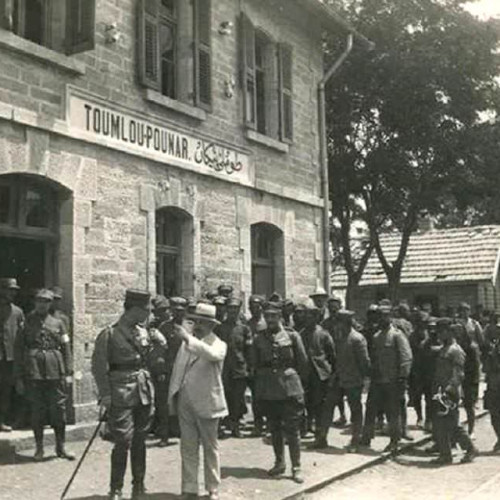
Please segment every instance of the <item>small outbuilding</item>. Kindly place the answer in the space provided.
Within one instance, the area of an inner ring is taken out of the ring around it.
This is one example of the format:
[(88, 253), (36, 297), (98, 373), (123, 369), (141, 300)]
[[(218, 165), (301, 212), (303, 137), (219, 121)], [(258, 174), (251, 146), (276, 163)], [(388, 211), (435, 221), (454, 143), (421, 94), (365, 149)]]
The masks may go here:
[[(500, 311), (499, 259), (500, 255), (500, 226), (490, 225), (486, 226), (467, 227), (419, 232), (412, 235), (402, 272), (400, 297), (415, 305), (430, 303), (435, 313), (443, 311), (449, 306), (456, 306), (463, 301), (468, 302), (474, 310), (480, 309)], [(388, 285), (386, 276), (375, 252), (369, 261), (354, 297), (354, 303), (350, 306), (362, 314), (370, 304), (388, 296)], [(400, 234), (389, 234), (381, 236), (381, 244), (389, 262), (396, 260), (400, 245)], [(332, 290), (341, 293), (345, 291), (347, 284), (347, 276), (344, 268), (338, 268), (332, 272)]]

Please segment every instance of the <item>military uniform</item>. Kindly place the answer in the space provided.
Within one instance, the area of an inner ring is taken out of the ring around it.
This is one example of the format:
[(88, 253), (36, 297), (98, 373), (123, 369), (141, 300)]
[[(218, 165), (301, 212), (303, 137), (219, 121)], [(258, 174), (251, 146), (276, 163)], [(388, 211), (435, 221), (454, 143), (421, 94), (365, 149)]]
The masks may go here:
[(304, 392), (301, 378), (305, 381), (307, 373), (307, 357), (300, 337), (295, 331), (287, 331), (282, 326), (273, 332), (268, 328), (256, 336), (253, 343), (255, 375), (255, 392), (257, 399), (261, 402), (263, 410), (268, 420), (276, 463), (270, 474), (281, 474), (284, 470), (284, 437), (286, 436), (289, 447), (293, 470), (300, 471), (300, 422), (304, 407)]
[(324, 430), (324, 420), (323, 415), (327, 394), (331, 387), (335, 366), (335, 345), (330, 335), (319, 325), (304, 328), (300, 333), (309, 362), (308, 377), (305, 386), (305, 401), (309, 425), (314, 422), (315, 436), (315, 445), (319, 447), (323, 447), (327, 446), (325, 437), (330, 424)]
[[(127, 310), (118, 323), (102, 331), (97, 338), (92, 359), (92, 372), (96, 382), (100, 399), (110, 398), (110, 405), (108, 409), (108, 426), (114, 445), (111, 458), (111, 499), (120, 498), (127, 464), (128, 451), (130, 448), (134, 498), (140, 498), (143, 491), (146, 468), (146, 448), (145, 441), (153, 420), (154, 412), (154, 390), (153, 381), (147, 363), (148, 356), (152, 346), (149, 334), (146, 329), (137, 325), (132, 327), (125, 319)], [(141, 308), (147, 308), (150, 296), (145, 292), (127, 290), (126, 302)]]
[(401, 399), (406, 389), (406, 382), (410, 373), (412, 362), (412, 355), (409, 343), (405, 335), (391, 324), (386, 328), (378, 331), (373, 338), (370, 356), (372, 361), (371, 382), (367, 402), (366, 415), (362, 438), (362, 444), (369, 445), (374, 435), (374, 426), (376, 417), (379, 410), (383, 410), (387, 417), (389, 425), (390, 442), (389, 446), (393, 451), (401, 436)]
[(484, 397), (484, 406), (490, 413), (491, 423), (497, 438), (497, 442), (494, 447), (494, 451), (500, 451), (500, 332), (494, 337), (490, 336), (486, 345), (484, 357), (484, 368), (486, 375), (487, 388)]
[[(449, 344), (442, 347), (437, 357), (433, 385), (434, 394), (441, 392), (449, 399), (453, 406), (447, 410), (443, 408), (439, 400), (435, 399), (433, 430), (434, 436), (440, 455), (436, 462), (443, 464), (452, 463), (452, 454), (451, 449), (452, 443), (457, 442), (466, 453), (465, 461), (469, 461), (466, 457), (472, 457), (475, 451), (474, 447), (470, 438), (459, 422), (459, 410), (458, 405), (462, 392), (461, 384), (464, 376), (465, 354), (453, 338)], [(449, 323), (444, 322), (449, 318), (441, 318), (437, 323), (449, 328)]]
[[(72, 359), (69, 336), (63, 322), (49, 314), (41, 314), (36, 309), (27, 316), (25, 326), (16, 343), (16, 378), (26, 380), (28, 387), (28, 396), (31, 402), (31, 420), (37, 448), (35, 458), (40, 460), (43, 456), (43, 432), (46, 412), (48, 412), (50, 423), (54, 430), (56, 441), (56, 451), (58, 456), (71, 459), (75, 458), (64, 450), (66, 417), (66, 377), (72, 376)], [(36, 300), (42, 300), (51, 301), (53, 296), (49, 290), (42, 290), (36, 294)]]
[[(351, 411), (352, 435), (350, 446), (354, 448), (358, 446), (360, 441), (363, 422), (362, 397), (364, 379), (369, 375), (370, 369), (370, 361), (367, 346), (367, 342), (362, 334), (352, 328), (347, 335), (339, 335), (336, 347), (337, 358), (336, 361), (336, 377), (334, 389), (326, 400), (333, 398), (333, 403), (327, 403), (327, 406), (331, 406), (332, 410), (336, 399), (337, 400), (345, 394)], [(327, 411), (325, 426), (327, 432), (331, 421), (331, 416), (333, 411)], [(352, 318), (353, 314), (351, 311), (341, 311), (339, 314)]]
[[(6, 424), (10, 416), (10, 405), (14, 384), (14, 367), (15, 347), (16, 339), (19, 333), (23, 328), (25, 319), (22, 310), (15, 305), (0, 297), (0, 400), (0, 431), (9, 431), (12, 429)], [(0, 286), (4, 290), (8, 288), (18, 290), (17, 282), (13, 279), (3, 279)]]
[[(251, 392), (252, 400), (252, 411), (254, 419), (254, 435), (259, 436), (262, 434), (264, 425), (264, 417), (261, 405), (256, 396), (255, 387), (255, 373), (253, 363), (253, 347), (251, 361), (249, 368), (249, 373), (248, 384)], [(251, 316), (246, 323), (252, 335), (252, 344), (259, 333), (266, 329), (266, 323), (262, 314), (259, 315)], [(258, 303), (262, 307), (264, 303), (264, 298), (254, 295), (249, 298), (249, 303)]]
[[(241, 419), (246, 411), (245, 399), (244, 399), (251, 362), (251, 352), (253, 341), (251, 332), (249, 328), (238, 320), (234, 322), (227, 319), (215, 328), (214, 333), (223, 341), (227, 344), (227, 351), (222, 374), (225, 395), (228, 406), (230, 425), (233, 436), (239, 437), (239, 423)], [(228, 304), (231, 304), (234, 299), (230, 299)]]

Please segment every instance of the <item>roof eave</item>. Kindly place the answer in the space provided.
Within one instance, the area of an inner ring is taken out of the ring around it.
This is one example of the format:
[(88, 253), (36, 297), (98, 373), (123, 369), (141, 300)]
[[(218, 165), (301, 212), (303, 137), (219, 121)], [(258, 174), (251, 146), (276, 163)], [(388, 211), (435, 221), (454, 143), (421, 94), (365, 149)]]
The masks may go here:
[(319, 0), (300, 0), (301, 4), (314, 14), (317, 15), (322, 22), (330, 26), (340, 27), (349, 33), (366, 48), (370, 50), (374, 50), (375, 43), (370, 40), (360, 33), (338, 13), (331, 7), (324, 4)]

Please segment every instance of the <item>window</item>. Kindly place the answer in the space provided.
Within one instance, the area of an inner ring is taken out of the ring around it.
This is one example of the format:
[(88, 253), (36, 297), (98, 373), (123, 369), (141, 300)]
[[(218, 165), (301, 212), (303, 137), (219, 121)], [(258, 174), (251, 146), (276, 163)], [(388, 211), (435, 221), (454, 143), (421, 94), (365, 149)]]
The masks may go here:
[(0, 27), (11, 31), (17, 35), (35, 43), (68, 55), (94, 49), (95, 19), (95, 0), (0, 0)]
[(177, 208), (169, 207), (161, 209), (156, 212), (156, 242), (157, 264), (156, 270), (157, 282), (157, 292), (168, 297), (186, 294), (192, 294), (193, 278), (193, 240), (192, 236), (193, 230), (191, 217), (183, 211)]
[(23, 232), (27, 235), (55, 236), (57, 225), (57, 197), (49, 186), (24, 180), (9, 181), (2, 179), (0, 183), (0, 229)]
[(241, 26), (241, 80), (244, 98), (245, 123), (247, 127), (265, 135), (278, 138), (284, 142), (291, 142), (293, 138), (293, 126), (292, 49), (288, 44), (276, 43), (265, 33), (255, 27), (246, 15), (242, 13)]
[(146, 87), (157, 91), (167, 97), (206, 109), (210, 109), (212, 100), (211, 83), (211, 0), (194, 0), (190, 2), (181, 0), (139, 0), (139, 70), (141, 83)]
[(276, 291), (284, 294), (284, 275), (283, 242), (283, 233), (276, 227), (266, 223), (259, 223), (251, 226), (251, 244), (252, 266), (252, 293), (269, 296)]

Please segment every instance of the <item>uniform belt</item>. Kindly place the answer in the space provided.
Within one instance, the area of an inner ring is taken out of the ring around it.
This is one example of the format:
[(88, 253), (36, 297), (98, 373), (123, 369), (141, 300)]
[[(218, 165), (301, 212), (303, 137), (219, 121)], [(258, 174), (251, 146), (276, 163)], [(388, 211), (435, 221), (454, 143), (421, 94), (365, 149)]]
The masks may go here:
[(135, 371), (139, 370), (144, 367), (141, 366), (143, 365), (137, 364), (111, 364), (110, 367), (110, 371)]

